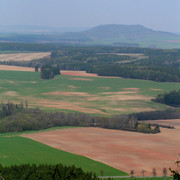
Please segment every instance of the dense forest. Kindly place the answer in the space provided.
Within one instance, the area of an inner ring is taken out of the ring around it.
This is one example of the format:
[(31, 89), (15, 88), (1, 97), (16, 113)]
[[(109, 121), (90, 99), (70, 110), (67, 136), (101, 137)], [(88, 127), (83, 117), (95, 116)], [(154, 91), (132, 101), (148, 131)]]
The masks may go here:
[(162, 110), (152, 111), (148, 111), (136, 113), (130, 114), (133, 116), (139, 121), (144, 120), (142, 121), (147, 120), (152, 120), (167, 119), (179, 119), (180, 117), (180, 108), (167, 108), (169, 109)]
[(46, 165), (42, 164), (37, 166), (38, 165), (32, 164), (34, 165), (25, 164), (17, 166), (17, 165), (6, 167), (2, 167), (4, 166), (0, 165), (0, 179), (3, 180), (3, 179), (8, 180), (41, 180), (61, 180), (59, 179), (66, 180), (77, 180), (81, 179), (88, 180), (97, 180), (100, 178), (97, 178), (96, 174), (91, 172), (82, 172), (84, 171), (80, 168), (76, 168), (75, 166), (65, 166), (61, 164), (53, 165)]
[(180, 106), (180, 90), (176, 91), (176, 90), (172, 91), (171, 91), (167, 93), (166, 92), (162, 94), (158, 94), (156, 98), (152, 100), (159, 103), (161, 103), (166, 104), (170, 106)]
[[(53, 79), (55, 75), (60, 75), (60, 66), (58, 65), (45, 64), (47, 65), (43, 65), (41, 68), (41, 78), (44, 79)], [(39, 65), (36, 65), (35, 70), (35, 71), (39, 71), (37, 70), (39, 66)]]
[(57, 112), (53, 113), (41, 111), (40, 109), (36, 108), (28, 108), (28, 102), (26, 101), (25, 103), (15, 104), (9, 102), (6, 104), (1, 103), (0, 112), (0, 133), (11, 132), (20, 132), (30, 130), (39, 130), (59, 126), (67, 126), (90, 127), (98, 127), (110, 129), (115, 129), (133, 131), (147, 133), (156, 133), (160, 132), (158, 128), (154, 129), (150, 126), (146, 124), (139, 124), (135, 116), (129, 115), (116, 115), (111, 117), (101, 116), (91, 116), (86, 114), (80, 113), (71, 113)]
[(10, 43), (0, 43), (0, 50), (9, 51), (7, 50), (24, 51), (51, 51), (51, 58), (47, 58), (34, 60), (30, 61), (21, 61), (1, 62), (1, 64), (14, 65), (20, 66), (35, 67), (37, 66), (37, 64), (41, 67), (47, 64), (56, 65), (58, 64), (61, 70), (81, 70), (86, 71), (91, 73), (95, 73), (101, 76), (117, 76), (127, 78), (151, 80), (155, 81), (166, 82), (180, 82), (180, 49), (173, 49), (169, 50), (163, 49), (155, 49), (145, 48), (131, 47), (109, 46), (66, 46), (47, 44), (32, 44)]

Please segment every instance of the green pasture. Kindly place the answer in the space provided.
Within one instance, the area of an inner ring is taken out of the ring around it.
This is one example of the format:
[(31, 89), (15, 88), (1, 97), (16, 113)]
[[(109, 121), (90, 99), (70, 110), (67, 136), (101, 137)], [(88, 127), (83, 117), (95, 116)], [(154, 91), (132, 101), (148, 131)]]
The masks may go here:
[(53, 148), (35, 141), (31, 140), (30, 139), (17, 136), (13, 136), (13, 132), (10, 136), (6, 136), (0, 137), (0, 163), (4, 166), (17, 165), (29, 163), (30, 164), (56, 164), (60, 163), (67, 166), (71, 165), (75, 165), (76, 167), (80, 167), (85, 171), (92, 171), (96, 173), (99, 176), (102, 169), (104, 171), (104, 175), (106, 175), (111, 176), (109, 175), (122, 176), (127, 175), (127, 173), (121, 171), (104, 164), (90, 159), (85, 157), (73, 154)]
[[(118, 114), (152, 110), (163, 109), (168, 106), (161, 104), (152, 102), (150, 99), (154, 97), (158, 94), (167, 91), (175, 90), (176, 89), (180, 89), (180, 83), (160, 82), (156, 82), (143, 80), (116, 78), (92, 77), (76, 77), (63, 75), (57, 76), (52, 80), (44, 80), (40, 79), (40, 72), (28, 72), (6, 71), (0, 71), (0, 100), (4, 102), (10, 100), (15, 102), (19, 102), (23, 100), (28, 100), (29, 105), (35, 107), (39, 107), (46, 110), (57, 111), (61, 110), (69, 112), (79, 111), (83, 112), (85, 108), (87, 114), (88, 113), (106, 115)], [(68, 103), (66, 107), (61, 105)], [(52, 92), (59, 92), (53, 95)], [(50, 107), (55, 104), (56, 106)], [(131, 89), (133, 88), (139, 88), (137, 89)], [(76, 107), (74, 110), (74, 106)]]
[(115, 39), (107, 39), (96, 41), (87, 42), (86, 44), (88, 45), (101, 44), (112, 45), (114, 43), (133, 43), (131, 42), (139, 44), (140, 47), (145, 47), (147, 48), (152, 47), (164, 49), (171, 49), (180, 48), (180, 43), (178, 42), (168, 42), (171, 41), (179, 41), (180, 39), (179, 37), (165, 36), (153, 35), (151, 36), (140, 38), (139, 37), (136, 39), (133, 38), (133, 42), (131, 38), (127, 39), (127, 37), (123, 36), (120, 37)]

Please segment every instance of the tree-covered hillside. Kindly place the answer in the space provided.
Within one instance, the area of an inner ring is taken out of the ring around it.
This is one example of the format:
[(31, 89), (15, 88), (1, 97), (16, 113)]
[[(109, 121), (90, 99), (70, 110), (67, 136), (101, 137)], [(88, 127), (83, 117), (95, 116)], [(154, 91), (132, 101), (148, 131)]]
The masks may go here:
[(0, 48), (7, 51), (10, 50), (26, 50), (34, 51), (32, 50), (45, 51), (52, 51), (51, 58), (47, 58), (43, 59), (28, 61), (14, 61), (8, 62), (4, 61), (0, 64), (15, 65), (19, 66), (36, 67), (38, 64), (40, 68), (41, 67), (47, 64), (55, 65), (59, 65), (61, 70), (81, 70), (89, 72), (98, 74), (100, 76), (115, 76), (127, 78), (139, 79), (143, 79), (164, 82), (180, 82), (180, 49), (156, 49), (144, 48), (128, 47), (106, 46), (67, 46), (53, 45), (23, 44), (1, 43)]

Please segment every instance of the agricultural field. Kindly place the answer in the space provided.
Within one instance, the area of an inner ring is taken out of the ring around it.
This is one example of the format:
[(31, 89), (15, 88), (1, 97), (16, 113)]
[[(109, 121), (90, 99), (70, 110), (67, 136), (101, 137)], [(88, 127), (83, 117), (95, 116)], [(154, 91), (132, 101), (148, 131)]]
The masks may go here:
[(111, 166), (129, 173), (132, 168), (135, 172), (135, 176), (142, 176), (142, 171), (144, 168), (146, 176), (152, 176), (152, 169), (155, 168), (158, 176), (163, 176), (163, 168), (175, 167), (174, 163), (176, 159), (179, 152), (180, 146), (179, 141), (180, 137), (180, 119), (175, 121), (178, 123), (175, 129), (169, 129), (161, 128), (161, 133), (155, 134), (146, 134), (135, 132), (131, 132), (119, 130), (109, 130), (105, 129), (88, 127), (89, 128), (75, 128), (71, 129), (55, 130), (46, 132), (26, 134), (22, 136), (24, 136), (53, 147), (59, 149), (75, 154), (82, 155), (92, 159), (98, 161), (102, 162)]
[[(94, 74), (88, 74), (84, 72), (66, 71), (62, 71), (62, 75), (56, 77), (52, 80), (44, 80), (40, 79), (40, 72), (10, 71), (6, 71), (0, 70), (0, 97), (1, 101), (6, 102), (9, 100), (14, 102), (18, 102), (28, 100), (29, 106), (34, 107), (39, 107), (46, 110), (57, 111), (61, 110), (71, 112), (77, 111), (91, 114), (106, 115), (110, 115), (154, 110), (163, 109), (168, 106), (150, 101), (156, 96), (156, 95), (165, 91), (170, 91), (176, 89), (180, 89), (180, 83), (165, 83), (142, 80), (129, 79), (105, 77), (98, 77)], [(23, 69), (33, 71), (33, 68), (25, 68)]]
[[(125, 172), (129, 173), (130, 169), (135, 169), (136, 175), (141, 175), (142, 167), (146, 168), (147, 175), (151, 172), (153, 167), (157, 169), (158, 175), (162, 175), (162, 167), (172, 167), (179, 149), (179, 125), (174, 129), (165, 129), (161, 128), (161, 133), (152, 135), (125, 131), (100, 129), (101, 128), (84, 128), (62, 129), (36, 133), (24, 134), (16, 134), (12, 133), (0, 135), (0, 158), (1, 164), (6, 165), (29, 163), (53, 163), (51, 164), (61, 163), (65, 165), (74, 165), (78, 167), (82, 167), (84, 171), (95, 171), (99, 176), (102, 169), (105, 175), (115, 176), (128, 175)], [(61, 71), (61, 75), (57, 76), (51, 80), (41, 80), (39, 72), (34, 72), (34, 68), (17, 67), (0, 65), (0, 98), (3, 103), (9, 100), (16, 103), (27, 100), (30, 107), (38, 107), (44, 110), (49, 111), (81, 112), (98, 115), (108, 116), (127, 113), (166, 109), (166, 105), (156, 103), (151, 101), (156, 95), (165, 91), (170, 91), (176, 89), (180, 89), (180, 83), (159, 82), (111, 77), (99, 77), (95, 74), (90, 74), (83, 71)]]
[(48, 57), (50, 57), (51, 53), (49, 52), (39, 52), (33, 53), (35, 52), (31, 53), (33, 52), (29, 53), (13, 53), (1, 54), (0, 52), (0, 61), (29, 61), (34, 59), (38, 59)]
[(56, 164), (60, 163), (67, 166), (71, 165), (75, 165), (77, 167), (81, 167), (84, 171), (88, 171), (88, 172), (92, 171), (96, 173), (98, 175), (100, 175), (101, 170), (103, 170), (105, 175), (109, 176), (114, 175), (119, 175), (123, 176), (128, 174), (109, 166), (99, 162), (90, 159), (85, 157), (73, 154), (60, 150), (56, 149), (40, 143), (27, 138), (21, 137), (16, 134), (11, 133), (6, 135), (0, 136), (0, 163), (4, 166), (17, 165), (29, 163), (30, 164)]

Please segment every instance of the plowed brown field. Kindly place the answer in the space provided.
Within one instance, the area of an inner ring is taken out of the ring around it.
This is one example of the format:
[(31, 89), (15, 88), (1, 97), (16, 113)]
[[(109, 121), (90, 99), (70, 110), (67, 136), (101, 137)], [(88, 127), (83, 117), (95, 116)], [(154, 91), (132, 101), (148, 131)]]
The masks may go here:
[(35, 133), (22, 135), (24, 136), (48, 145), (53, 147), (59, 149), (76, 154), (82, 155), (90, 158), (104, 163), (126, 172), (130, 172), (131, 168), (135, 170), (135, 175), (142, 175), (141, 173), (142, 169), (146, 170), (145, 175), (152, 175), (151, 173), (153, 168), (156, 168), (157, 172), (157, 175), (162, 175), (162, 169), (165, 168), (174, 167), (174, 163), (177, 157), (180, 152), (180, 126), (177, 126), (176, 129), (167, 129), (161, 128), (161, 133), (157, 134), (147, 134), (132, 132), (117, 130), (112, 130), (97, 128), (80, 128), (57, 130), (52, 130), (54, 131)]

